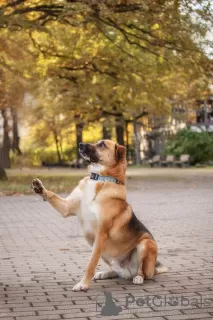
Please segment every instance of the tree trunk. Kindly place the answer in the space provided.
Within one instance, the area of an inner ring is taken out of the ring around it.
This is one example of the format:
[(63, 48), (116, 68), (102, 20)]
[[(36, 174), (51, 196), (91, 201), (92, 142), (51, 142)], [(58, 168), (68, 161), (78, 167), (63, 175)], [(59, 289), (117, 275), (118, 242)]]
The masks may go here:
[(60, 137), (59, 142), (60, 150), (62, 161), (64, 160), (64, 156), (62, 144), (62, 140)]
[(20, 140), (18, 132), (18, 126), (17, 111), (14, 109), (11, 110), (11, 111), (13, 122), (13, 128), (12, 126), (13, 134), (13, 139), (12, 148), (14, 152), (17, 152), (17, 155), (22, 155), (22, 152), (21, 152), (19, 144)]
[(8, 121), (7, 117), (6, 110), (2, 110), (1, 113), (2, 113), (3, 121), (3, 142), (2, 147), (0, 150), (0, 166), (3, 168), (10, 168), (10, 159), (9, 155), (11, 146), (9, 135), (9, 128)]
[(55, 140), (57, 152), (59, 164), (63, 163), (62, 162), (62, 159), (60, 151), (58, 142), (58, 138), (56, 136)]
[(102, 135), (103, 139), (111, 139), (111, 127), (110, 129), (107, 125), (107, 121), (108, 123), (107, 118), (105, 121), (104, 119), (102, 130)]
[(120, 116), (116, 118), (116, 136), (117, 142), (121, 145), (125, 145), (124, 140), (124, 121), (123, 116)]
[(135, 148), (135, 162), (138, 166), (141, 162), (140, 151), (140, 143), (137, 130), (137, 121), (135, 113), (133, 116), (133, 122), (134, 132)]
[(7, 176), (5, 170), (4, 169), (0, 167), (0, 180), (7, 180)]
[(209, 123), (208, 118), (208, 111), (207, 113), (208, 107), (207, 102), (208, 101), (204, 100), (204, 124), (207, 130), (207, 128)]
[(78, 164), (81, 157), (79, 153), (79, 143), (82, 142), (82, 138), (83, 134), (82, 136), (83, 130), (83, 123), (76, 123), (76, 154), (77, 164)]
[(56, 148), (58, 159), (59, 164), (63, 163), (62, 162), (62, 155), (61, 157), (59, 142), (57, 132), (55, 130), (53, 131), (55, 142)]
[(126, 140), (126, 151), (127, 161), (131, 160), (129, 158), (129, 138), (128, 125), (128, 121), (125, 121), (125, 126)]

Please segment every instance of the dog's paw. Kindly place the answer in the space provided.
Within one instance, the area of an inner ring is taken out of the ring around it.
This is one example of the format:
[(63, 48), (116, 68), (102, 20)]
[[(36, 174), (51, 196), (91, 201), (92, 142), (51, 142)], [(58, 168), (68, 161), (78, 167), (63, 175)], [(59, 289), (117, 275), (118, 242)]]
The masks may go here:
[(116, 272), (114, 271), (105, 271), (101, 272), (96, 272), (93, 278), (93, 280), (97, 280), (104, 279), (113, 278), (118, 276)]
[(37, 178), (35, 179), (33, 179), (31, 187), (35, 194), (37, 194), (41, 196), (45, 196), (45, 189), (41, 181)]
[(80, 281), (80, 282), (75, 285), (72, 289), (72, 291), (79, 292), (77, 291), (82, 291), (86, 292), (89, 288), (90, 287), (86, 284)]
[(104, 279), (108, 278), (108, 272), (96, 272), (93, 278), (95, 280)]
[(133, 284), (138, 284), (136, 285), (140, 284), (139, 285), (142, 284), (143, 284), (144, 278), (141, 276), (138, 275), (134, 277), (133, 280)]

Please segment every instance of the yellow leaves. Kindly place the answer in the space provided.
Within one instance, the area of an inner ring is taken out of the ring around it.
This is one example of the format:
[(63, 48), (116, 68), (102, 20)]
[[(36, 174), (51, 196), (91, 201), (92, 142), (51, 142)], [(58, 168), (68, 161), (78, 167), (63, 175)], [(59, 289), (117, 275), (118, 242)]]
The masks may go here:
[[(98, 5), (100, 19), (95, 19), (94, 10), (87, 0), (85, 4), (55, 0), (29, 0), (20, 5), (24, 7), (31, 7), (64, 4), (64, 9), (56, 22), (53, 15), (45, 26), (49, 31), (45, 33), (36, 26), (30, 29), (32, 38), (27, 42), (21, 41), (26, 29), (28, 33), (33, 20), (39, 17), (41, 11), (12, 17), (11, 24), (19, 19), (25, 27), (18, 36), (13, 38), (10, 45), (8, 39), (0, 43), (5, 52), (9, 46), (7, 56), (10, 57), (8, 65), (15, 67), (27, 77), (38, 75), (42, 78), (48, 77), (52, 79), (52, 83), (45, 86), (43, 99), (39, 98), (47, 110), (45, 114), (52, 115), (57, 111), (56, 106), (68, 106), (76, 112), (82, 112), (84, 118), (91, 118), (92, 110), (105, 108), (109, 110), (117, 109), (130, 114), (144, 106), (153, 114), (163, 107), (167, 108), (168, 98), (174, 99), (187, 98), (189, 92), (198, 93), (196, 88), (200, 85), (200, 91), (204, 86), (201, 82), (198, 86), (194, 81), (195, 77), (195, 54), (190, 50), (188, 55), (182, 59), (182, 52), (172, 50), (177, 44), (181, 49), (189, 44), (185, 40), (190, 39), (190, 29), (188, 38), (186, 31), (178, 33), (179, 28), (178, 21), (172, 19), (172, 11), (167, 15), (167, 9), (165, 13), (165, 20), (158, 6), (159, 15), (153, 15), (147, 6), (147, 14), (128, 13), (116, 14), (105, 9), (104, 4)], [(62, 78), (68, 78), (65, 89)], [(197, 79), (202, 74), (202, 70), (198, 70)], [(23, 56), (19, 54), (17, 47), (21, 48)], [(16, 49), (12, 51), (13, 43), (17, 44)], [(30, 50), (31, 58), (24, 53)], [(53, 101), (52, 112), (49, 107), (51, 101)], [(58, 101), (53, 95), (58, 96)], [(190, 62), (190, 56), (194, 57)], [(41, 21), (36, 22), (41, 25)]]
[(93, 75), (92, 80), (92, 84), (96, 84), (97, 82), (97, 76), (95, 75)]
[(30, 79), (32, 75), (29, 71), (25, 70), (24, 70), (23, 74), (26, 79)]
[(102, 136), (102, 127), (101, 123), (93, 125), (89, 125), (88, 127), (84, 129), (83, 134), (83, 141), (86, 142), (94, 142), (100, 140)]
[(40, 53), (38, 57), (36, 66), (35, 71), (41, 76), (46, 76), (49, 70), (53, 67), (54, 67), (58, 60), (58, 58), (56, 57), (50, 57), (46, 58), (43, 53)]
[(36, 70), (40, 75), (45, 76), (47, 72), (48, 68), (48, 64), (42, 53), (40, 53), (37, 63)]
[(161, 26), (157, 23), (156, 22), (153, 26), (152, 24), (151, 30), (158, 30), (160, 27)]
[[(12, 7), (11, 8), (9, 7), (4, 10), (4, 15), (9, 15), (14, 11)], [(7, 0), (5, 1), (3, 1), (1, 0), (0, 4), (2, 5), (2, 1), (4, 4), (6, 4)]]
[(160, 63), (163, 63), (164, 61), (164, 57), (163, 56), (159, 56), (158, 60), (159, 60)]

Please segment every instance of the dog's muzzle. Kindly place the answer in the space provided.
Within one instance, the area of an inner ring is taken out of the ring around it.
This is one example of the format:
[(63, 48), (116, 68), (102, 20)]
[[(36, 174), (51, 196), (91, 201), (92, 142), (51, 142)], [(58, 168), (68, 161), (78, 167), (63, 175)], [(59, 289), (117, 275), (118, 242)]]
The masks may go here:
[(80, 142), (82, 143), (79, 143), (79, 152), (81, 153), (85, 153), (86, 152), (88, 148), (88, 144), (84, 143)]
[(91, 144), (89, 144), (81, 142), (80, 144), (79, 142), (79, 152), (82, 157), (86, 160), (89, 160), (91, 162), (98, 163), (99, 161), (99, 156), (96, 151), (96, 148)]

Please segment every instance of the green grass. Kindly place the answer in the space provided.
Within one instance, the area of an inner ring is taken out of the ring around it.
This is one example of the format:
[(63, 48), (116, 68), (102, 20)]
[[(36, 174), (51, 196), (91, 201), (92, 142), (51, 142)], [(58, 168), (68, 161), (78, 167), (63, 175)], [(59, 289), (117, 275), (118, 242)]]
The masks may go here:
[[(38, 168), (31, 169), (24, 170), (16, 169), (7, 169), (8, 181), (0, 181), (0, 195), (27, 194), (32, 194), (31, 185), (32, 179), (37, 177), (41, 179), (47, 189), (57, 193), (70, 193), (74, 187), (78, 184), (79, 180), (88, 174), (87, 170), (65, 169), (58, 169), (50, 170)], [(127, 185), (128, 189), (133, 189), (141, 187), (141, 184), (145, 184), (149, 182), (154, 182), (174, 181), (190, 179), (194, 176), (198, 177), (213, 178), (213, 167), (199, 168), (178, 169), (176, 172), (174, 170), (162, 168), (155, 169), (136, 167), (129, 167), (129, 175), (127, 179)]]
[(77, 185), (79, 181), (83, 176), (60, 175), (52, 175), (42, 174), (38, 175), (26, 174), (18, 174), (14, 175), (8, 175), (8, 181), (0, 181), (0, 195), (24, 194), (32, 194), (31, 185), (32, 179), (36, 177), (42, 181), (46, 188), (54, 192), (61, 193), (68, 193)]
[[(59, 174), (43, 172), (39, 174), (28, 174), (24, 173), (8, 174), (8, 181), (0, 181), (0, 196), (3, 195), (28, 194), (33, 194), (31, 187), (32, 180), (35, 178), (39, 178), (43, 183), (46, 188), (56, 193), (70, 193), (72, 190), (85, 175), (72, 175), (63, 173)], [(169, 177), (147, 176), (143, 177), (139, 176), (127, 177), (127, 185), (129, 189), (134, 189), (141, 185), (141, 181), (153, 181), (172, 180), (176, 181), (178, 177)]]

